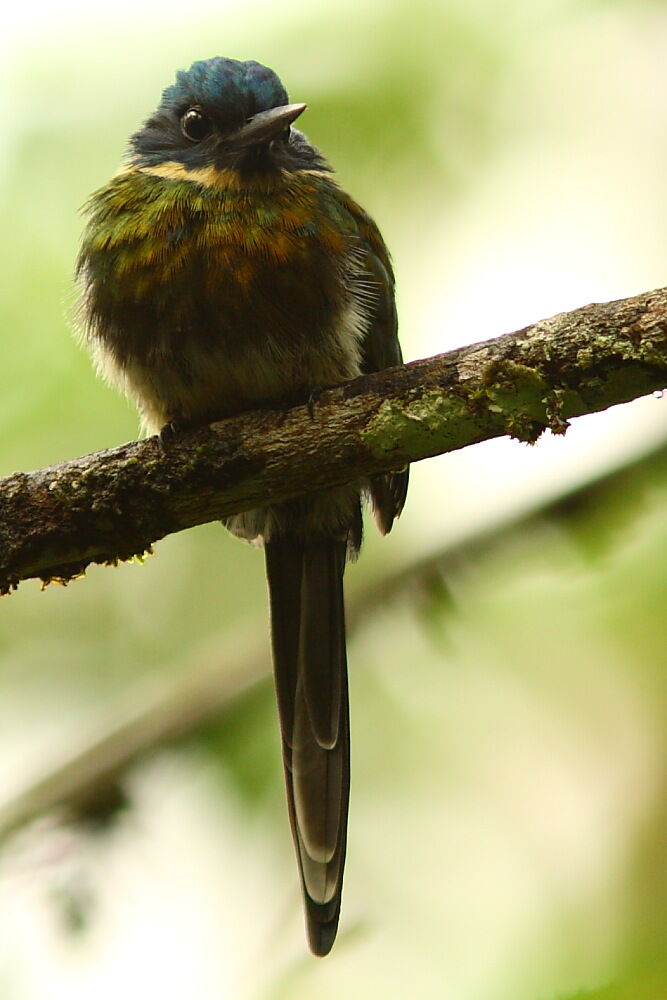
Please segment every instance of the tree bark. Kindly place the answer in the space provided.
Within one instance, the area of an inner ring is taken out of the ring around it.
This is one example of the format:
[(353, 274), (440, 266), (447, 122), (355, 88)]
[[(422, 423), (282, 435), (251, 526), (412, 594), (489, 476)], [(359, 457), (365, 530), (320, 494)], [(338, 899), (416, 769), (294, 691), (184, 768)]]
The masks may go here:
[(0, 593), (6, 593), (25, 578), (66, 581), (83, 572), (89, 563), (114, 563), (149, 551), (152, 543), (170, 533), (258, 506), (314, 492), (505, 434), (533, 443), (546, 428), (564, 434), (569, 418), (598, 411), (667, 386), (667, 288), (626, 299), (591, 305), (547, 319), (519, 331), (431, 358), (363, 377), (322, 392), (308, 402), (286, 410), (256, 411), (175, 436), (163, 444), (156, 436), (27, 474), (19, 473), (0, 481)]

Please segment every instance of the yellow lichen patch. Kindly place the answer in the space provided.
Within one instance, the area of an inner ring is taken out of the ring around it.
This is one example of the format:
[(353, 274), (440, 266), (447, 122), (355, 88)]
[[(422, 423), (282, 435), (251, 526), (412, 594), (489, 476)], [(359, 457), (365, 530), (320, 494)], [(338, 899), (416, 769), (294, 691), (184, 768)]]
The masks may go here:
[(83, 578), (85, 575), (85, 569), (81, 569), (68, 576), (53, 576), (41, 578), (41, 586), (40, 588), (43, 592), (49, 585), (53, 584), (65, 587), (72, 581)]
[(122, 561), (129, 562), (136, 562), (140, 564), (144, 563), (147, 557), (154, 555), (154, 551), (151, 545), (148, 545), (142, 552), (138, 552)]

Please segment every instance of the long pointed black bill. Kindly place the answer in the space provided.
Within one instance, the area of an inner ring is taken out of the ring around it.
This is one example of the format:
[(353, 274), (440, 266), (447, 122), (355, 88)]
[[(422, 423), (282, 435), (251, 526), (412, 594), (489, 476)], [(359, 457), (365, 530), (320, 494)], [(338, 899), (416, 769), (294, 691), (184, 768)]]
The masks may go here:
[(281, 106), (260, 112), (250, 118), (236, 134), (231, 137), (230, 142), (235, 148), (242, 149), (269, 141), (277, 136), (289, 126), (306, 109), (307, 105), (302, 103)]

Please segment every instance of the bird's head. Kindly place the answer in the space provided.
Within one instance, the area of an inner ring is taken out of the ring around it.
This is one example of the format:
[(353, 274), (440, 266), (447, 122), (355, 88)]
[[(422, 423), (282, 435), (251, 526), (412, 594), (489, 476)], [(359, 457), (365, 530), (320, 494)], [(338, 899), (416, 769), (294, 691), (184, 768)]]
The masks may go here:
[(270, 171), (279, 168), (293, 170), (309, 167), (325, 168), (324, 162), (302, 133), (292, 128), (292, 124), (305, 109), (305, 104), (290, 104), (287, 93), (278, 76), (270, 69), (256, 62), (217, 57), (196, 62), (186, 71), (178, 71), (175, 83), (164, 91), (158, 109), (130, 139), (130, 160), (145, 167), (169, 163), (180, 164), (186, 171), (209, 167), (220, 169), (234, 168), (243, 171)]

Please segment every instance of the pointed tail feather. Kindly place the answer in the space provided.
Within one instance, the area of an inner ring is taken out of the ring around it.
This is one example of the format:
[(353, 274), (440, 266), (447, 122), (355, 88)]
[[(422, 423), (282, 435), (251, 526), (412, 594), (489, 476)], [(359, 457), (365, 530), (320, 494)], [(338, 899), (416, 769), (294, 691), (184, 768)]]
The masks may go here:
[(289, 814), (303, 888), (309, 944), (315, 955), (326, 955), (334, 943), (339, 917), (345, 855), (349, 789), (349, 719), (343, 593), (346, 542), (322, 535), (305, 540), (293, 535), (278, 535), (266, 543), (266, 559), (270, 598), (275, 678), (282, 738)]

